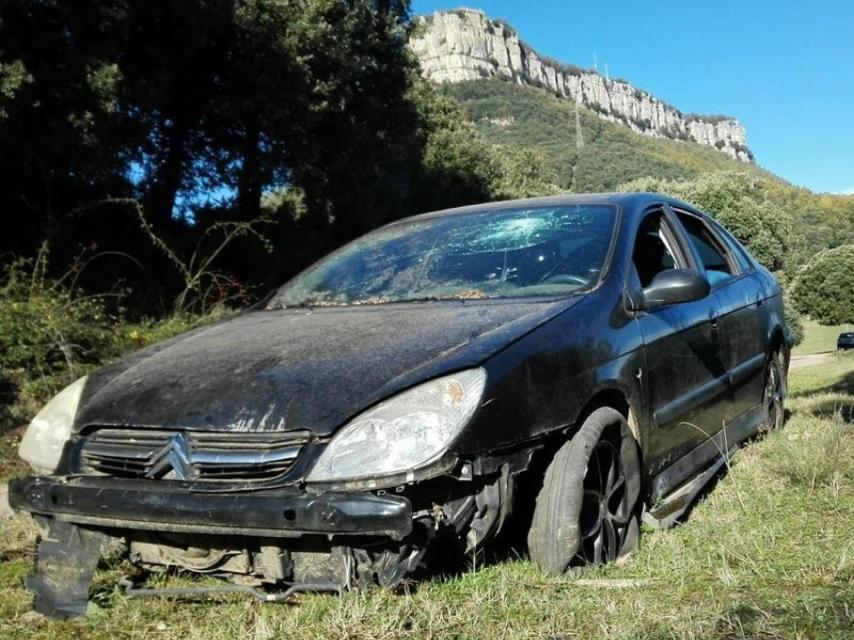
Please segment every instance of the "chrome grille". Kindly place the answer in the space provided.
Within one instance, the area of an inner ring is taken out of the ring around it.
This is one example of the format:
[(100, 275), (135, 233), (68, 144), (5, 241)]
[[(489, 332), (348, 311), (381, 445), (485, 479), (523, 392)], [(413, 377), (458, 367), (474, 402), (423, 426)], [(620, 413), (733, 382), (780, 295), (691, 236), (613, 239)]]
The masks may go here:
[(153, 478), (212, 481), (264, 481), (282, 476), (292, 467), (311, 435), (305, 431), (278, 433), (254, 433), (174, 431), (122, 428), (101, 428), (86, 435), (80, 449), (80, 471), (86, 473), (131, 478)]

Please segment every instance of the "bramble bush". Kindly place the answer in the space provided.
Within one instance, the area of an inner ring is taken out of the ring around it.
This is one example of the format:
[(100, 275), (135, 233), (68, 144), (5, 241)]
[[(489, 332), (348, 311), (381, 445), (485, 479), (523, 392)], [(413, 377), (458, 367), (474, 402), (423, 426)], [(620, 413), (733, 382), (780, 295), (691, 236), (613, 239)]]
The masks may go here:
[(32, 417), (47, 400), (64, 386), (98, 366), (124, 353), (170, 337), (221, 316), (224, 311), (215, 310), (203, 316), (175, 315), (162, 320), (146, 319), (132, 324), (126, 321), (119, 305), (123, 292), (118, 291), (97, 295), (86, 294), (75, 288), (75, 269), (55, 279), (48, 278), (47, 252), (43, 250), (35, 260), (17, 259), (0, 274), (0, 434), (15, 429)]
[(115, 355), (115, 319), (107, 312), (104, 298), (95, 296), (75, 295), (73, 288), (61, 281), (51, 282), (46, 279), (47, 259), (45, 251), (35, 260), (16, 259), (5, 271), (0, 289), (0, 377), (2, 389), (1, 404), (17, 418), (23, 413), (32, 413), (38, 401), (85, 372), (91, 364)]

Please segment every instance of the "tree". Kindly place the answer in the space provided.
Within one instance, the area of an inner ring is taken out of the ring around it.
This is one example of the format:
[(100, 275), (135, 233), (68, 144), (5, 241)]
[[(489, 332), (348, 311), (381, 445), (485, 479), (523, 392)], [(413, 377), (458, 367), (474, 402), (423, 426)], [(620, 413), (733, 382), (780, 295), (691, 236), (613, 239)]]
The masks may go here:
[(557, 194), (562, 190), (557, 184), (558, 180), (557, 174), (548, 167), (544, 154), (539, 150), (527, 148), (517, 148), (504, 145), (493, 145), (491, 151), (496, 158), (500, 171), (499, 181), (497, 185), (497, 196), (508, 198), (526, 198)]
[(852, 284), (852, 274), (854, 274), (854, 245), (850, 244), (820, 252), (805, 264), (799, 272), (792, 289), (792, 299), (797, 309), (823, 325), (854, 324), (854, 288)]
[(800, 313), (794, 308), (789, 295), (784, 295), (784, 321), (789, 333), (789, 336), (792, 341), (792, 346), (797, 346), (801, 344), (805, 336), (805, 330), (803, 324), (803, 320)]
[(196, 192), (212, 187), (221, 181), (216, 160), (221, 154), (222, 141), (211, 129), (210, 117), (223, 93), (233, 88), (223, 86), (223, 72), (234, 54), (231, 45), (234, 28), (235, 1), (231, 0), (176, 0), (164, 3), (129, 0), (124, 20), (126, 35), (115, 52), (122, 74), (119, 90), (119, 111), (124, 131), (128, 134), (127, 162), (136, 171), (136, 194), (144, 204), (146, 216), (157, 229), (166, 229), (171, 225), (180, 193), (186, 199)]
[(764, 183), (759, 178), (745, 173), (733, 172), (717, 172), (699, 176), (693, 179), (668, 181), (651, 178), (644, 178), (621, 185), (619, 191), (643, 191), (664, 193), (681, 199), (696, 206), (710, 214), (729, 230), (764, 265), (772, 271), (783, 270), (791, 256), (802, 245), (802, 240), (795, 231), (792, 215), (785, 209), (776, 205), (770, 200)]
[[(406, 48), (409, 2), (396, 0), (175, 0), (166, 4), (134, 0), (83, 1), (72, 5), (51, 0), (6, 0), (0, 7), (0, 200), (6, 218), (15, 220), (17, 233), (5, 235), (1, 249), (31, 256), (47, 235), (60, 270), (72, 243), (137, 252), (138, 224), (122, 207), (97, 205), (130, 197), (139, 199), (154, 230), (188, 255), (209, 226), (227, 220), (250, 222), (259, 216), (262, 193), (283, 184), (299, 189), (306, 204), (303, 225), (322, 229), (334, 245), (412, 209), (412, 191), (423, 156), (424, 135), (410, 94), (416, 67)], [(248, 259), (234, 254), (231, 267), (240, 270)]]
[(130, 186), (123, 173), (122, 142), (116, 108), (121, 72), (115, 60), (124, 35), (124, 3), (116, 1), (70, 3), (44, 1), (6, 0), (0, 6), (0, 190), (3, 221), (10, 226), (0, 242), (0, 250), (33, 256), (44, 239), (58, 234), (64, 216), (78, 206), (107, 194), (126, 195)]
[[(275, 246), (270, 258), (246, 238), (237, 238), (217, 256), (217, 272), (264, 287), (282, 281), (323, 253), (379, 225), (418, 211), (555, 192), (555, 178), (540, 152), (492, 145), (474, 127), (456, 103), (419, 77), (417, 64), (406, 45), (410, 21), (408, 0), (175, 0), (164, 4), (135, 0), (82, 1), (71, 7), (56, 0), (6, 0), (0, 7), (0, 200), (8, 217), (19, 222), (17, 235), (6, 234), (7, 250), (31, 255), (47, 235), (56, 267), (61, 270), (83, 246), (132, 254), (145, 268), (126, 260), (106, 282), (91, 282), (101, 270), (87, 272), (81, 283), (95, 290), (121, 279), (137, 290), (165, 301), (183, 287), (171, 264), (146, 238), (160, 237), (184, 264), (190, 260), (200, 240), (225, 223), (247, 224), (270, 212), (277, 225), (264, 230)], [(290, 196), (261, 210), (264, 194), (283, 188)], [(132, 200), (140, 202), (150, 233), (141, 233)]]

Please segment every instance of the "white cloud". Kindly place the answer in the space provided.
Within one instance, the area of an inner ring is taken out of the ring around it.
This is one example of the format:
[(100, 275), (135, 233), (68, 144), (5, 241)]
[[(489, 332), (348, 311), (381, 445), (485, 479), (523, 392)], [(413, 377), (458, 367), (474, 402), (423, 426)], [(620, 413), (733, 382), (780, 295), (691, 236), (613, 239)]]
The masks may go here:
[(836, 192), (836, 194), (841, 195), (854, 195), (854, 187), (852, 187), (847, 189), (841, 190)]

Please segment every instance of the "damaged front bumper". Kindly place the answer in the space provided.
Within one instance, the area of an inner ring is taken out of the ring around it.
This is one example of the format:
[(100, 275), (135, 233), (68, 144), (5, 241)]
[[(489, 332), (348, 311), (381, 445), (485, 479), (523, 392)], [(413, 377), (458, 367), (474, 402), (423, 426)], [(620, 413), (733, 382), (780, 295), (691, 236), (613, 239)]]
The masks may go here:
[(151, 531), (240, 535), (291, 538), (313, 535), (335, 536), (339, 535), (386, 536), (399, 541), (412, 531), (412, 508), (409, 500), (401, 496), (338, 492), (314, 494), (291, 488), (241, 493), (196, 493), (186, 484), (144, 480), (121, 480), (111, 477), (50, 476), (17, 478), (11, 481), (9, 487), (9, 503), (14, 508), (72, 523), (101, 527)]
[[(234, 549), (210, 551), (211, 566), (199, 567), (204, 560), (189, 549), (183, 559), (192, 570), (252, 573), (264, 581), (291, 584), (284, 594), (300, 590), (340, 590), (350, 585), (360, 567), (367, 576), (381, 575), (390, 585), (416, 566), (423, 553), (399, 542), (413, 532), (413, 508), (404, 496), (353, 492), (329, 492), (313, 494), (293, 488), (245, 492), (194, 492), (190, 484), (160, 481), (124, 480), (113, 477), (47, 476), (13, 479), (9, 486), (9, 502), (14, 509), (31, 512), (41, 532), (34, 572), (25, 582), (35, 594), (34, 610), (51, 617), (71, 617), (85, 614), (89, 586), (103, 548), (113, 538), (123, 538), (143, 563), (184, 566), (175, 556), (177, 540), (190, 540), (191, 546), (237, 541)], [(386, 553), (374, 556), (354, 548), (365, 544)], [(135, 588), (134, 594), (146, 592)]]

